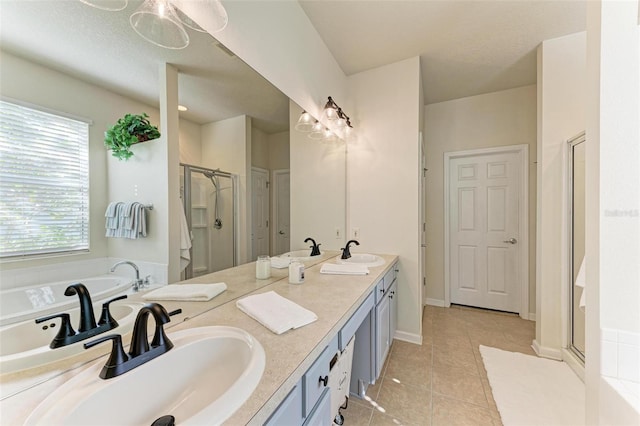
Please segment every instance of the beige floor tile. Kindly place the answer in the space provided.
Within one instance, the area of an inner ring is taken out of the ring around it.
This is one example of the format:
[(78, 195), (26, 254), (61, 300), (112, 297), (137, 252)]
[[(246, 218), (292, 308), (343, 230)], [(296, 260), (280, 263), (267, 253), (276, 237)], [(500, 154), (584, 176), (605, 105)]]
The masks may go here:
[(382, 373), (379, 378), (376, 382), (375, 384), (371, 385), (368, 386), (366, 392), (365, 401), (373, 400), (377, 400), (381, 385), (384, 379), (384, 377)]
[(428, 425), (430, 420), (431, 392), (421, 388), (397, 383), (385, 379), (381, 387), (377, 402), (379, 406), (374, 408), (374, 419), (378, 412), (400, 420), (402, 424), (417, 425)]
[(384, 378), (385, 382), (392, 381), (396, 383), (411, 385), (430, 390), (431, 384), (431, 358), (422, 362), (417, 362), (401, 357), (395, 357), (391, 355), (389, 362)]
[(344, 418), (344, 424), (351, 426), (365, 426), (369, 425), (373, 411), (373, 407), (363, 405), (359, 403), (353, 403), (353, 398), (350, 398), (349, 403), (347, 409), (342, 409), (341, 412)]
[(438, 346), (434, 346), (433, 353), (433, 364), (434, 368), (439, 368), (449, 366), (458, 368), (470, 374), (479, 375), (479, 372), (476, 363), (476, 359), (473, 351), (471, 347), (461, 347), (452, 349), (447, 347)]
[(482, 379), (483, 389), (484, 389), (486, 398), (487, 398), (488, 404), (489, 409), (493, 417), (500, 417), (498, 409), (494, 399), (493, 396), (492, 392), (488, 379)]
[(461, 425), (478, 426), (489, 425), (493, 426), (494, 420), (488, 409), (471, 404), (445, 397), (440, 395), (434, 394), (433, 399), (433, 411), (432, 422), (433, 426), (446, 426)]
[(396, 340), (390, 353), (391, 358), (402, 359), (410, 363), (415, 363), (421, 366), (425, 365), (430, 366), (432, 354), (432, 346), (427, 344), (418, 345), (416, 344)]
[(439, 394), (463, 401), (469, 402), (484, 407), (488, 407), (487, 398), (486, 398), (480, 376), (468, 374), (454, 367), (434, 368), (432, 380), (432, 391)]
[(469, 338), (466, 334), (460, 335), (451, 335), (435, 331), (432, 339), (434, 347), (437, 346), (442, 346), (451, 348), (455, 349), (457, 347), (471, 347), (471, 342)]
[[(382, 413), (378, 411), (374, 410), (371, 420), (370, 426), (401, 426), (399, 425), (408, 426), (413, 425), (402, 420)], [(430, 420), (428, 419), (423, 423), (416, 424), (416, 426), (423, 425), (430, 425)]]

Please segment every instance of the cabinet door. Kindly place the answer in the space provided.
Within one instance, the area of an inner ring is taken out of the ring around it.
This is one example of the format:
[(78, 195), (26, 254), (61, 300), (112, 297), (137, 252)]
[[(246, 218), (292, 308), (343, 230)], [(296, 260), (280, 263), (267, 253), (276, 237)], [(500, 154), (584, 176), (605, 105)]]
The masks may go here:
[(397, 285), (397, 281), (394, 281), (388, 293), (390, 300), (390, 327), (389, 334), (390, 344), (393, 339), (395, 335), (397, 328), (397, 320), (398, 304)]
[(385, 360), (387, 356), (390, 345), (390, 298), (385, 296), (376, 307), (376, 379), (379, 377)]
[(333, 419), (331, 417), (331, 406), (330, 389), (326, 388), (323, 393), (320, 399), (309, 416), (304, 422), (303, 426), (324, 426), (329, 425), (333, 423)]
[(303, 418), (302, 415), (302, 390), (299, 382), (267, 421), (264, 426), (296, 426), (301, 424)]

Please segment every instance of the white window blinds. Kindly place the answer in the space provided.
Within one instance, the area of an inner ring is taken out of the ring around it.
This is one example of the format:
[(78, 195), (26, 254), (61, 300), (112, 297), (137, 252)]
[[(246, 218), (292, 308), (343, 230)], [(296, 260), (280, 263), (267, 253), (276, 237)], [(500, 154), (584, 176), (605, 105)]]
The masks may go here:
[(85, 250), (89, 250), (89, 179), (88, 156), (88, 123), (23, 106), (0, 99), (0, 257), (23, 256)]

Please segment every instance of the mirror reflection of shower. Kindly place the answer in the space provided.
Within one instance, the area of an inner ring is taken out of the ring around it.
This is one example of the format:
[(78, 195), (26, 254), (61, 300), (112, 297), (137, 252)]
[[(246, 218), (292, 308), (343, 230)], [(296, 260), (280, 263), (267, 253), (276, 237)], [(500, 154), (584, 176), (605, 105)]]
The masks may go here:
[(191, 257), (191, 262), (185, 269), (183, 278), (187, 279), (229, 268), (237, 265), (237, 255), (236, 251), (237, 243), (236, 217), (237, 205), (237, 177), (219, 169), (211, 169), (193, 165), (181, 164), (183, 171), (181, 178), (181, 194), (186, 217), (192, 240)]
[(215, 189), (214, 214), (214, 226), (217, 230), (222, 228), (222, 222), (220, 218), (218, 207), (219, 207), (219, 198), (220, 186), (217, 174), (214, 172), (219, 172), (221, 170), (217, 169), (213, 172), (209, 171), (203, 172), (204, 176), (210, 179), (212, 184), (213, 184)]

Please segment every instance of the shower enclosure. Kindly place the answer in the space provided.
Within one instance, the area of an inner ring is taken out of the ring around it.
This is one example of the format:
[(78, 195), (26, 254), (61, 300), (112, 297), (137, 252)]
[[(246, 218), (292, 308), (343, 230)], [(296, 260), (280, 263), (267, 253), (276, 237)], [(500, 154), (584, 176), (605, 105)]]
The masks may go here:
[(584, 297), (585, 273), (584, 268), (585, 246), (585, 134), (582, 133), (568, 141), (569, 149), (568, 175), (569, 179), (568, 191), (569, 221), (568, 255), (569, 267), (569, 304), (568, 308), (569, 318), (569, 336), (568, 347), (583, 363), (585, 359), (585, 301)]
[(183, 278), (187, 279), (229, 268), (237, 265), (236, 241), (237, 235), (237, 177), (233, 174), (216, 169), (210, 169), (181, 163), (182, 170), (181, 179), (181, 196), (186, 217), (192, 240), (191, 261), (185, 269)]

